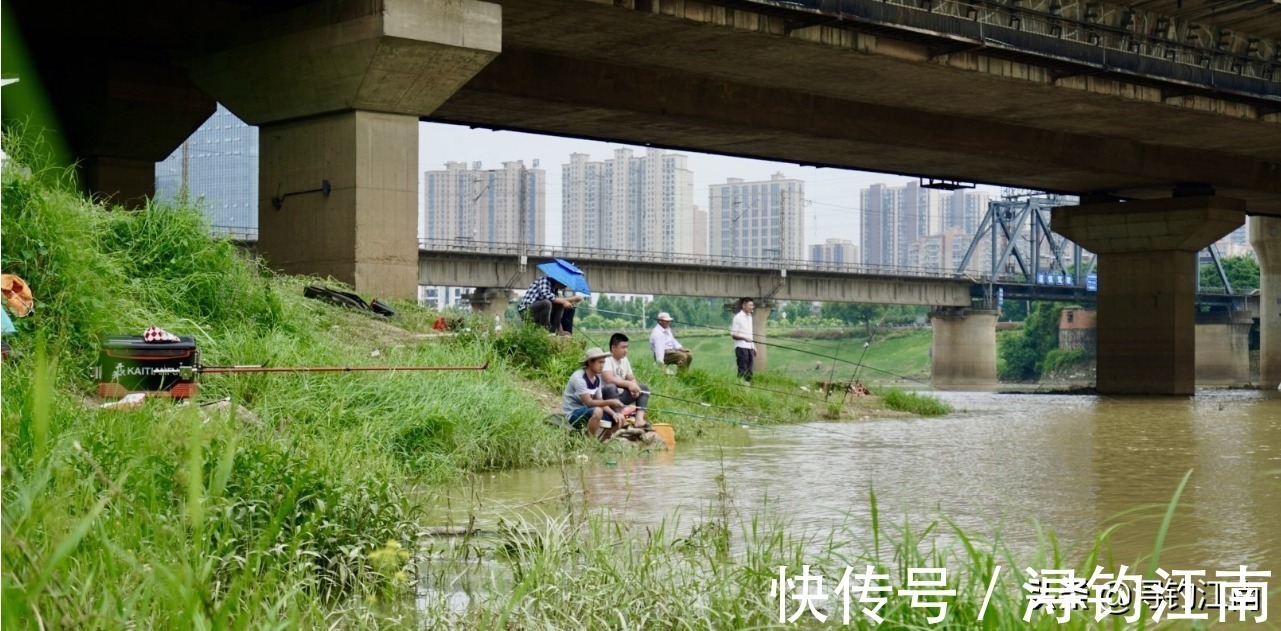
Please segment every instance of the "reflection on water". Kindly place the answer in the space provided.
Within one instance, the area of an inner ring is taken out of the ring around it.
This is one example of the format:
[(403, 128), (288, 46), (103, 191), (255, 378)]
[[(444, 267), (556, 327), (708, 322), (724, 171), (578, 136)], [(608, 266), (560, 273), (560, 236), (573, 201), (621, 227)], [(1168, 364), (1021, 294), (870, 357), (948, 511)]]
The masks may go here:
[(441, 523), (466, 524), (470, 511), (484, 525), (517, 515), (564, 514), (566, 488), (580, 494), (590, 507), (608, 511), (622, 521), (649, 526), (681, 514), (690, 523), (712, 505), (720, 492), (716, 477), (723, 474), (735, 510), (745, 518), (762, 511), (809, 531), (869, 520), (869, 489), (875, 489), (883, 520), (924, 524), (945, 515), (970, 534), (987, 539), (995, 533), (1018, 554), (1036, 549), (1036, 523), (1055, 532), (1072, 562), (1080, 559), (1099, 531), (1120, 523), (1112, 547), (1115, 561), (1131, 563), (1149, 553), (1164, 510), (1185, 472), (1194, 470), (1163, 548), (1161, 566), (1172, 569), (1230, 569), (1240, 564), (1281, 573), (1281, 521), (1274, 518), (1281, 505), (1281, 397), (1252, 391), (1204, 391), (1193, 399), (963, 393), (939, 393), (959, 411), (943, 419), (872, 419), (855, 423), (814, 423), (793, 427), (741, 430), (740, 438), (723, 445), (681, 445), (676, 451), (620, 458), (613, 465), (597, 460), (561, 468), (514, 471), (479, 477), (469, 489), (452, 489), (431, 501)]

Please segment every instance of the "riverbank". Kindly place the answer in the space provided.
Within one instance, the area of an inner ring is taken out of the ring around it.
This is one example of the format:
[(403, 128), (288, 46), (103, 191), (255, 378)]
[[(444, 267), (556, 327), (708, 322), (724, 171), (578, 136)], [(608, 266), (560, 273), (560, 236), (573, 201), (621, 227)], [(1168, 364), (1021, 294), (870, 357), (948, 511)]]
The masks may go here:
[[(707, 353), (687, 375), (667, 375), (648, 361), (635, 361), (636, 371), (656, 392), (654, 420), (675, 423), (684, 454), (701, 448), (716, 467), (680, 471), (661, 462), (674, 452), (633, 454), (567, 437), (544, 422), (584, 347), (605, 340), (551, 338), (534, 329), (509, 328), (497, 337), (477, 323), (449, 336), (430, 327), (436, 314), (391, 300), (400, 315), (388, 320), (301, 297), (308, 279), (274, 277), (244, 259), (230, 242), (209, 239), (195, 211), (161, 204), (140, 212), (107, 212), (74, 194), (61, 171), (35, 167), (31, 177), (7, 170), (3, 178), (3, 268), (27, 279), (38, 297), (35, 315), (17, 322), (15, 353), (2, 366), (3, 468), (3, 615), (12, 628), (384, 628), (707, 627), (779, 626), (769, 586), (778, 566), (821, 568), (834, 582), (843, 566), (871, 561), (901, 584), (905, 562), (956, 567), (950, 622), (973, 625), (992, 559), (1010, 559), (994, 534), (987, 545), (935, 547), (941, 530), (949, 541), (978, 541), (969, 525), (955, 529), (947, 517), (808, 527), (800, 508), (828, 503), (877, 506), (864, 483), (896, 471), (905, 487), (930, 472), (950, 476), (936, 449), (966, 435), (967, 414), (931, 419), (886, 413), (878, 397), (853, 398), (836, 407), (799, 378), (764, 373), (747, 389)], [(139, 333), (150, 324), (196, 338), (205, 365), (336, 366), (478, 366), (489, 360), (486, 371), (205, 375), (198, 402), (231, 399), (233, 413), (153, 399), (134, 410), (103, 410), (91, 396), (98, 341), (108, 333)], [(530, 476), (535, 470), (560, 482), (520, 505), (485, 527), (494, 531), (441, 542), (429, 529), (442, 524), (433, 512), (456, 501), (439, 493), (444, 483), (473, 489), (498, 476)], [(672, 495), (691, 483), (716, 485), (707, 509), (641, 523), (626, 512), (633, 497)], [(1018, 582), (1008, 578), (992, 601), (994, 628), (1021, 626)], [(767, 479), (796, 478), (804, 485), (774, 513), (756, 505)], [(493, 569), (459, 610), (450, 564)], [(896, 598), (884, 613), (892, 626), (924, 626), (927, 612)], [(625, 475), (650, 463), (686, 479), (632, 488)], [(852, 477), (849, 447), (863, 445), (875, 459)], [(1013, 458), (988, 455), (974, 473), (998, 482), (990, 461)], [(598, 498), (611, 492), (627, 500), (608, 514)], [(824, 414), (868, 423), (813, 423)], [(922, 431), (945, 426), (933, 444), (921, 440)], [(1069, 565), (1050, 544), (1046, 564)], [(803, 439), (766, 444), (758, 433)], [(5, 145), (17, 160), (32, 164), (31, 156)], [(890, 426), (896, 435), (857, 434)], [(908, 452), (920, 462), (913, 469), (902, 466)], [(762, 453), (786, 454), (767, 464)]]
[[(211, 239), (197, 211), (159, 202), (139, 212), (110, 212), (78, 196), (65, 172), (5, 138), (12, 161), (3, 173), (3, 269), (26, 279), (36, 295), (37, 309), (7, 337), (15, 352), (2, 364), (4, 615), (6, 626), (81, 628), (184, 628), (196, 625), (374, 626), (399, 623), (405, 614), (372, 603), (411, 601), (412, 556), (421, 542), (421, 489), (485, 472), (554, 465), (599, 453), (592, 443), (569, 439), (545, 422), (586, 344), (511, 327), (499, 337), (478, 326), (444, 337), (430, 327), (436, 315), (407, 302), (388, 301), (400, 314), (390, 321), (302, 297), (302, 288), (317, 279), (275, 277), (244, 258), (230, 242)], [(335, 366), (477, 366), (490, 361), (486, 371), (204, 375), (197, 400), (185, 405), (157, 398), (130, 410), (103, 410), (91, 374), (104, 335), (139, 334), (150, 325), (196, 339), (204, 365)], [(672, 377), (639, 360), (636, 370), (656, 391), (654, 420), (676, 424), (681, 443), (715, 440), (740, 427), (792, 423), (815, 418), (822, 401), (786, 377), (760, 375), (753, 390), (702, 370)], [(197, 404), (229, 399), (230, 414)]]

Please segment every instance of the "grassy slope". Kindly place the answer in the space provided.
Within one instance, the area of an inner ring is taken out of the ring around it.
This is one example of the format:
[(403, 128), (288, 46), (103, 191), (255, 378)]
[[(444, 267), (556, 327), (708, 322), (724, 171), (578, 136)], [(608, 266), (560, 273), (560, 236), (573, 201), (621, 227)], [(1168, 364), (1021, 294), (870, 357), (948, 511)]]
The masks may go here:
[[(300, 297), (306, 279), (267, 276), (228, 242), (209, 239), (198, 211), (158, 204), (139, 212), (108, 212), (76, 195), (65, 171), (40, 167), (41, 157), (6, 140), (6, 149), (18, 164), (37, 165), (32, 176), (7, 168), (3, 178), (3, 269), (23, 276), (35, 290), (39, 307), (9, 340), (18, 351), (3, 366), (3, 585), (5, 626), (39, 626), (50, 617), (63, 627), (117, 627), (127, 620), (153, 628), (221, 624), (396, 624), (406, 612), (367, 604), (404, 590), (397, 547), (412, 548), (418, 539), (413, 485), (455, 479), (470, 472), (560, 462), (584, 447), (543, 422), (582, 352), (583, 340), (551, 340), (537, 331), (509, 329), (501, 339), (468, 333), (444, 340), (429, 335), (433, 314), (403, 302), (394, 324)], [(230, 397), (261, 420), (212, 416), (158, 399), (133, 412), (107, 412), (85, 404), (95, 385), (89, 375), (102, 336), (139, 331), (152, 324), (197, 338), (206, 365), (268, 363), (275, 366), (374, 365), (475, 365), (492, 358), (489, 372), (205, 375), (200, 400)], [(694, 371), (677, 379), (637, 361), (642, 378), (676, 399), (663, 399), (655, 419), (676, 423), (682, 441), (714, 434), (730, 420), (681, 416), (678, 411), (714, 415), (694, 400), (721, 406), (719, 415), (770, 411), (766, 422), (813, 419), (812, 402), (747, 390)], [(782, 391), (796, 384), (766, 378)]]

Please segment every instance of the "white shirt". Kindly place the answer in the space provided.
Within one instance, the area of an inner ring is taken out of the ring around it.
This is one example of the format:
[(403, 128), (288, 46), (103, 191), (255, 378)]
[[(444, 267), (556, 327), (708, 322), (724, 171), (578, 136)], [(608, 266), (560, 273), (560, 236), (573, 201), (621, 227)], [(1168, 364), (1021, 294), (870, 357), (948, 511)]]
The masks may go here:
[(627, 376), (633, 372), (628, 357), (616, 361), (612, 355), (605, 358), (604, 373), (612, 373), (618, 380), (626, 380)]
[(666, 350), (678, 350), (682, 348), (676, 340), (671, 332), (670, 327), (665, 328), (660, 325), (656, 325), (649, 336), (649, 340), (651, 349), (654, 354), (656, 362), (660, 364), (664, 364)]
[[(753, 330), (753, 323), (752, 316), (741, 310), (733, 317), (731, 331), (731, 335), (738, 336), (743, 336), (749, 339), (754, 339)], [(735, 348), (755, 349), (753, 342), (735, 338)]]

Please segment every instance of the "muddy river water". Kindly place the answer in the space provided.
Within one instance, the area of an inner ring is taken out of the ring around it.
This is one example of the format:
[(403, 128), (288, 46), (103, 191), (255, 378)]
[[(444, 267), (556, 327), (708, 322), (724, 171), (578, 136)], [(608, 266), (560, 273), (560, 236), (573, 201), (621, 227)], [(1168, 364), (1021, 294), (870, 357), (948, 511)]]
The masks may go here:
[(791, 527), (813, 531), (868, 521), (870, 488), (875, 490), (883, 521), (910, 521), (915, 528), (946, 516), (974, 537), (989, 538), (996, 534), (1017, 554), (1029, 554), (1037, 548), (1038, 526), (1054, 532), (1071, 563), (1079, 561), (1095, 536), (1109, 525), (1130, 521), (1113, 536), (1114, 559), (1131, 562), (1150, 552), (1161, 517), (1185, 472), (1193, 471), (1162, 550), (1161, 565), (1169, 569), (1233, 569), (1242, 564), (1281, 576), (1281, 396), (1275, 393), (1206, 390), (1191, 398), (1116, 398), (1097, 396), (973, 393), (940, 393), (957, 411), (944, 418), (871, 418), (855, 422), (818, 422), (782, 428), (737, 428), (720, 444), (680, 444), (673, 452), (587, 461), (562, 468), (512, 471), (478, 477), (468, 489), (451, 489), (448, 509), (437, 497), (435, 510), (442, 522), (466, 523), (469, 512), (482, 524), (517, 515), (555, 514), (565, 508), (555, 497), (571, 487), (588, 506), (630, 523), (646, 526), (679, 515), (683, 522), (696, 521), (727, 490), (736, 514), (747, 518), (760, 511), (787, 520)]

